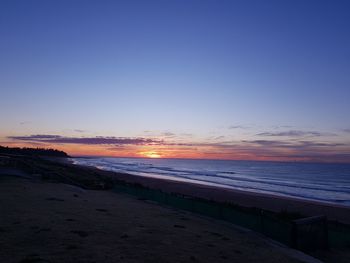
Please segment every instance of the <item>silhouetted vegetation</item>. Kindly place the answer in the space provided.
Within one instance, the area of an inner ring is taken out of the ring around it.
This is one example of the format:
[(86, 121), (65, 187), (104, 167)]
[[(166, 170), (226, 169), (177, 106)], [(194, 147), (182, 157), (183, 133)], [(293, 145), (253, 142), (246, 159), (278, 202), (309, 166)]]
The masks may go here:
[(25, 148), (16, 147), (10, 148), (12, 147), (6, 147), (0, 146), (0, 154), (22, 155), (31, 156), (39, 156), (58, 157), (70, 157), (68, 154), (63, 151), (60, 151), (55, 149), (35, 148), (29, 148), (23, 147)]

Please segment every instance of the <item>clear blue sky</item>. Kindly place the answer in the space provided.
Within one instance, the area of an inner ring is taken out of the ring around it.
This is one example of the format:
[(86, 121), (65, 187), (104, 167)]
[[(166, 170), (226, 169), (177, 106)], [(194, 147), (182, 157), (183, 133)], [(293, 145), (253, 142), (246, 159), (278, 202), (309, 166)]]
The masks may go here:
[(164, 138), (172, 132), (171, 141), (227, 143), (241, 143), (248, 140), (309, 141), (320, 143), (342, 143), (341, 154), (349, 154), (350, 70), (350, 3), (346, 1), (291, 0), (287, 1), (205, 1), (201, 0), (153, 1), (4, 1), (0, 1), (0, 136), (3, 142), (9, 142), (9, 136), (27, 136), (39, 134), (51, 134), (69, 137), (93, 137), (98, 136)]

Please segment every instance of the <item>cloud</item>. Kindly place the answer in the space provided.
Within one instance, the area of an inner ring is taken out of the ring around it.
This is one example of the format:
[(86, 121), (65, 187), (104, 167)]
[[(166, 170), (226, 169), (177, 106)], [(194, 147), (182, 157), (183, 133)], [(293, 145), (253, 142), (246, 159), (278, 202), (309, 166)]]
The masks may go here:
[(37, 142), (52, 143), (75, 144), (98, 145), (149, 145), (160, 144), (163, 142), (160, 140), (144, 138), (112, 137), (67, 137), (56, 135), (31, 135), (29, 136), (13, 136), (7, 137), (10, 139), (24, 141)]
[(262, 136), (281, 137), (297, 137), (312, 136), (316, 137), (325, 136), (336, 136), (336, 134), (330, 133), (323, 133), (315, 131), (308, 131), (292, 130), (288, 130), (290, 131), (274, 132), (266, 132), (255, 134), (258, 136)]
[(161, 135), (165, 137), (173, 137), (176, 135), (174, 133), (170, 132), (163, 132)]
[(123, 145), (114, 145), (116, 146), (105, 148), (108, 150), (113, 151), (117, 151), (126, 150), (127, 148), (127, 146)]
[(346, 133), (350, 133), (350, 129), (343, 129), (342, 131)]
[(350, 144), (344, 143), (319, 142), (311, 141), (295, 141), (273, 140), (243, 140), (245, 141), (238, 142), (211, 144), (202, 145), (204, 150), (216, 156), (221, 156), (226, 159), (228, 155), (232, 158), (263, 160), (289, 160), (327, 162), (350, 162)]
[(18, 123), (21, 125), (25, 125), (33, 123), (29, 121), (25, 121)]
[(215, 140), (220, 140), (225, 139), (225, 136), (218, 136), (213, 138)]
[(28, 136), (13, 136), (7, 137), (11, 139), (22, 140), (34, 140), (32, 141), (40, 140), (53, 139), (62, 138), (61, 136), (57, 135), (32, 135)]
[(275, 125), (277, 126), (272, 126), (273, 129), (282, 129), (289, 128), (289, 129), (294, 127), (290, 125)]
[(32, 144), (36, 144), (40, 143), (45, 144), (70, 144), (93, 145), (100, 145), (104, 146), (109, 150), (128, 151), (132, 154), (134, 150), (133, 146), (154, 146), (164, 152), (176, 152), (180, 154), (192, 153), (196, 152), (199, 158), (249, 159), (264, 160), (307, 160), (345, 162), (350, 162), (350, 144), (345, 142), (334, 142), (307, 140), (295, 140), (279, 138), (275, 140), (271, 137), (271, 140), (263, 139), (258, 139), (235, 141), (234, 140), (220, 141), (214, 139), (203, 141), (179, 141), (168, 139), (161, 139), (142, 137), (68, 137), (51, 134), (38, 134), (40, 135), (18, 136), (7, 137), (15, 141), (12, 143), (25, 142)]
[(233, 126), (229, 126), (228, 129), (248, 129), (251, 127), (240, 125), (231, 125)]
[(298, 142), (293, 141), (293, 142), (289, 141), (271, 140), (253, 140), (249, 141), (242, 141), (243, 143), (248, 144), (253, 144), (263, 146), (283, 147), (288, 148), (302, 149), (314, 147), (332, 147), (345, 146), (349, 146), (349, 145), (342, 143), (330, 143), (324, 142), (304, 141), (296, 141)]
[(304, 146), (315, 147), (331, 147), (346, 146), (350, 146), (344, 143), (335, 143), (319, 142), (303, 141), (298, 142)]
[(264, 146), (272, 146), (283, 147), (287, 146), (291, 144), (290, 142), (279, 141), (271, 140), (252, 140), (250, 141), (244, 140), (243, 143), (248, 144), (252, 144)]
[(180, 136), (187, 137), (193, 137), (194, 135), (190, 133), (181, 133)]
[(74, 129), (75, 132), (82, 133), (87, 132), (84, 130), (78, 129)]
[(142, 132), (146, 134), (145, 136), (151, 136), (155, 137), (159, 136), (164, 137), (175, 137), (176, 135), (176, 134), (169, 131), (162, 131), (164, 132), (158, 131), (146, 130)]

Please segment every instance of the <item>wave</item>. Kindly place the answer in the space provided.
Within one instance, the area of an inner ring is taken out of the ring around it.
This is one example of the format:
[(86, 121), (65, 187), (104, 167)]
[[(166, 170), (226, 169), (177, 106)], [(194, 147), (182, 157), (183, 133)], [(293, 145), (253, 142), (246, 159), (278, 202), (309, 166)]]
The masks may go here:
[[(313, 184), (315, 185), (320, 185), (317, 187), (310, 185), (298, 183), (284, 182), (273, 180), (267, 178), (257, 179), (246, 178), (245, 176), (237, 176), (238, 173), (233, 172), (217, 171), (207, 172), (209, 171), (196, 171), (182, 170), (169, 167), (161, 167), (161, 166), (154, 168), (154, 165), (147, 167), (142, 167), (139, 169), (134, 169), (126, 168), (122, 166), (113, 164), (112, 167), (119, 171), (121, 170), (129, 172), (139, 172), (151, 174), (164, 175), (169, 175), (169, 172), (174, 172), (176, 176), (188, 179), (192, 179), (200, 181), (213, 182), (217, 182), (217, 179), (227, 179), (233, 182), (230, 184), (224, 184), (234, 186), (238, 182), (246, 182), (257, 183), (267, 185), (280, 186), (296, 188), (312, 190), (326, 190), (331, 192), (344, 193), (350, 193), (350, 188), (342, 186), (338, 187), (338, 186), (334, 189), (322, 187), (319, 186), (333, 186), (329, 184)], [(211, 180), (198, 180), (197, 176), (203, 176), (208, 177), (213, 179)], [(224, 174), (237, 175), (235, 177), (220, 175), (220, 174)], [(149, 167), (152, 168), (152, 171), (147, 171)], [(126, 164), (129, 166), (135, 166), (130, 164)], [(154, 169), (159, 170), (154, 172)]]

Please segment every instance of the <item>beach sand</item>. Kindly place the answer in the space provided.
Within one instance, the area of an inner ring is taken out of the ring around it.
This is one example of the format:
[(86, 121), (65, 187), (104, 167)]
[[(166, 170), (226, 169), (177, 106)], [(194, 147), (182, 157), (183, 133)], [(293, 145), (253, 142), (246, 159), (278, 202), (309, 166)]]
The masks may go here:
[(133, 197), (108, 191), (84, 190), (78, 187), (65, 184), (36, 181), (20, 178), (0, 176), (0, 262), (8, 263), (29, 262), (286, 262), (300, 262), (287, 254), (280, 248), (251, 232), (241, 230), (223, 222), (214, 220), (158, 205), (150, 202), (139, 200)]
[(124, 174), (115, 174), (113, 177), (123, 181), (135, 184), (136, 183), (152, 189), (162, 190), (163, 192), (182, 194), (188, 196), (196, 197), (223, 203), (229, 203), (247, 207), (254, 207), (278, 213), (282, 211), (292, 213), (298, 213), (307, 216), (325, 215), (328, 219), (340, 222), (346, 224), (350, 224), (350, 207), (327, 203), (295, 198), (271, 195), (272, 194), (263, 194), (233, 189), (223, 188), (213, 186), (161, 179), (157, 178), (146, 177)]
[[(159, 189), (164, 192), (196, 197), (221, 202), (227, 202), (244, 207), (253, 207), (277, 212), (284, 211), (307, 215), (326, 214), (329, 218), (343, 222), (349, 222), (349, 208), (321, 203), (227, 189), (222, 189), (215, 187), (105, 171), (94, 168), (73, 165), (66, 159), (61, 160), (12, 155), (0, 161), (0, 262), (142, 262), (301, 262), (320, 262), (302, 253), (286, 247), (261, 235), (226, 222), (205, 217), (176, 209), (114, 191), (114, 186), (123, 185), (133, 188), (145, 187), (149, 189)], [(348, 249), (337, 249), (314, 251), (313, 255), (327, 262), (350, 262), (350, 254)]]

